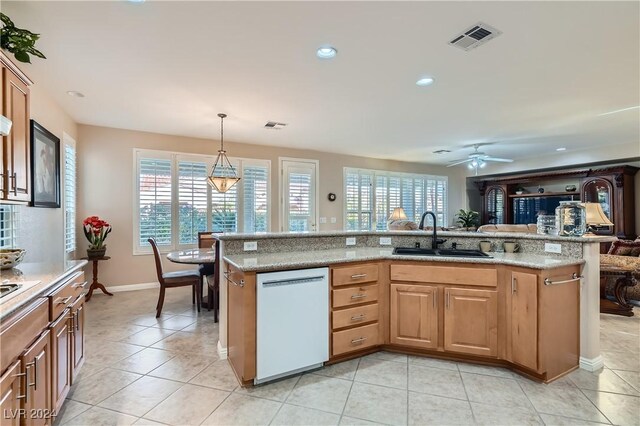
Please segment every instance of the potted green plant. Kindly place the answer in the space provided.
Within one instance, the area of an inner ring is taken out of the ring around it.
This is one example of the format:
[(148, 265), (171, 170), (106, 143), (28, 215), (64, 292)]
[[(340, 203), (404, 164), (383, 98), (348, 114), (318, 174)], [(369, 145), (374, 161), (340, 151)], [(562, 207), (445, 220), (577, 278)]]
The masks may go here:
[(44, 59), (47, 59), (39, 50), (35, 48), (35, 44), (41, 36), (25, 29), (18, 28), (8, 16), (0, 12), (0, 20), (2, 24), (2, 28), (0, 28), (0, 48), (14, 54), (16, 60), (25, 63), (31, 63), (30, 58), (30, 54)]
[(478, 224), (479, 217), (479, 213), (472, 210), (468, 210), (460, 209), (456, 216), (456, 223), (467, 230), (475, 231)]

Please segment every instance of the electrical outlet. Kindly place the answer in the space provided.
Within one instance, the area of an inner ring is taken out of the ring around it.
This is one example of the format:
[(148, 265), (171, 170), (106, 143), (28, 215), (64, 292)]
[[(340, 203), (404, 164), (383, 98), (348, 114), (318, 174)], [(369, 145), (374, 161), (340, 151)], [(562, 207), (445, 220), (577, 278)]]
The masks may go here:
[(326, 224), (327, 222), (327, 218), (325, 217), (320, 217), (320, 223), (322, 224)]
[(392, 244), (391, 239), (390, 237), (380, 237), (380, 245), (390, 245)]
[(562, 252), (561, 244), (557, 243), (545, 243), (545, 252), (561, 254)]
[(352, 246), (356, 245), (356, 238), (354, 237), (347, 237), (346, 240), (346, 245), (348, 246)]
[(251, 241), (249, 242), (244, 242), (244, 251), (256, 251), (257, 249), (257, 242), (255, 241)]
[(337, 223), (337, 218), (335, 217), (331, 217), (330, 220), (331, 223), (333, 224)]

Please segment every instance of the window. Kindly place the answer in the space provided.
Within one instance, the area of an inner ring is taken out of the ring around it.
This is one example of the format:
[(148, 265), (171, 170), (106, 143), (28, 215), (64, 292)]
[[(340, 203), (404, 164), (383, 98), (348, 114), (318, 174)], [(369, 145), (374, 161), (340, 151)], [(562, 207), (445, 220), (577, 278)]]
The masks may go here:
[(210, 187), (207, 178), (215, 158), (210, 156), (181, 154), (161, 151), (135, 150), (137, 185), (136, 197), (138, 206), (134, 214), (134, 223), (138, 225), (135, 234), (134, 254), (150, 253), (148, 238), (154, 237), (162, 251), (192, 247), (196, 245), (198, 232), (210, 231), (215, 232), (264, 232), (269, 230), (269, 161), (245, 159), (229, 159), (242, 177), (239, 183), (225, 193), (220, 193)]
[(64, 232), (64, 237), (65, 253), (73, 253), (76, 249), (76, 151), (74, 142), (69, 140), (65, 136), (64, 151)]
[(410, 220), (419, 222), (422, 214), (428, 210), (433, 211), (436, 215), (439, 226), (447, 226), (447, 177), (439, 176), (421, 175), (370, 170), (345, 168), (344, 180), (345, 188), (345, 230), (387, 230), (387, 219), (396, 207), (402, 207)]
[(17, 227), (18, 223), (17, 216), (17, 207), (13, 205), (0, 205), (0, 248), (16, 248), (17, 244), (16, 240), (17, 234)]

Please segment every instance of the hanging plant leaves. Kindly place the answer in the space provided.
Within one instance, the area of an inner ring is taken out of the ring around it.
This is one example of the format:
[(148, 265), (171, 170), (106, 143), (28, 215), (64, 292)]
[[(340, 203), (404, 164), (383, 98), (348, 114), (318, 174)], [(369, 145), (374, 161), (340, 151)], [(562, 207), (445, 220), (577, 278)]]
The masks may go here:
[(11, 19), (6, 15), (0, 12), (0, 20), (2, 23), (2, 27), (0, 30), (0, 47), (5, 50), (14, 54), (16, 60), (25, 63), (30, 63), (30, 54), (41, 58), (46, 59), (43, 53), (35, 48), (35, 44), (40, 37), (40, 35), (25, 29), (17, 28)]

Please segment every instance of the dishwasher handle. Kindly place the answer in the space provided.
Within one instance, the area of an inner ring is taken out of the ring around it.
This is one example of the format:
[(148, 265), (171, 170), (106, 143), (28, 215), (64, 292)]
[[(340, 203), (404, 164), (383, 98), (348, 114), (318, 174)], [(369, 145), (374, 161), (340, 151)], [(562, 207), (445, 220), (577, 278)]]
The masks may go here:
[(262, 287), (271, 287), (288, 285), (292, 285), (303, 284), (313, 282), (322, 281), (326, 279), (326, 275), (319, 275), (319, 276), (296, 278), (266, 281), (262, 283)]

